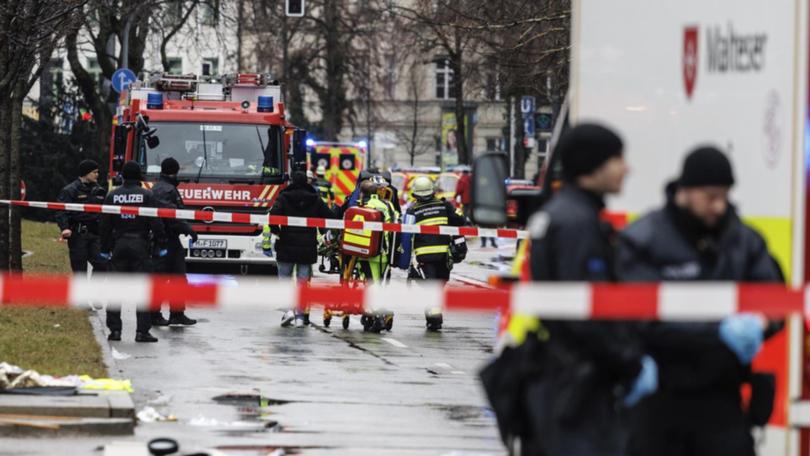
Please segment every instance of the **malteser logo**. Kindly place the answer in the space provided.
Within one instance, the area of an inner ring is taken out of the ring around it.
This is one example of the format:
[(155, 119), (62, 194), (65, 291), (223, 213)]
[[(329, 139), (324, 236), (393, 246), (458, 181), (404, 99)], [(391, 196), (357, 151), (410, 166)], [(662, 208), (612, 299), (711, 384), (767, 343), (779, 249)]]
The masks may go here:
[(698, 27), (694, 26), (684, 28), (682, 69), (684, 85), (687, 97), (691, 99), (695, 86), (698, 70)]
[[(706, 45), (705, 49), (706, 61), (706, 74), (711, 75), (740, 74), (761, 72), (764, 68), (766, 61), (766, 45), (769, 37), (764, 33), (753, 33), (743, 34), (734, 29), (732, 24), (728, 23), (725, 29), (719, 25), (705, 26)], [(688, 99), (692, 99), (699, 71), (699, 26), (688, 26), (684, 27), (683, 42), (682, 71), (685, 90)]]

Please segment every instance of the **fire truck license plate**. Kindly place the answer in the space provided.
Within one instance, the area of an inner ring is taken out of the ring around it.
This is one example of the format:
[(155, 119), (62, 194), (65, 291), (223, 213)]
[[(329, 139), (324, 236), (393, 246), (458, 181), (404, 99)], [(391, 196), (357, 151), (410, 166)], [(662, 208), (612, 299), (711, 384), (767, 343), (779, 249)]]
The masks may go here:
[(193, 249), (227, 249), (227, 240), (221, 239), (199, 239), (190, 247)]

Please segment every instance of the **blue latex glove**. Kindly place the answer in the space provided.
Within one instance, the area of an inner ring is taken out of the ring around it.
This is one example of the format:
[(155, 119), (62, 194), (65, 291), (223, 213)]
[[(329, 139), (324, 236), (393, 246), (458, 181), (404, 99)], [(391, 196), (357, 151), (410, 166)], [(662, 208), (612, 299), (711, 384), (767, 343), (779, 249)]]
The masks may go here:
[(739, 314), (727, 318), (721, 321), (719, 328), (719, 336), (721, 340), (737, 357), (742, 364), (749, 364), (760, 350), (764, 339), (764, 331), (761, 319), (755, 315), (749, 314)]
[(158, 257), (162, 258), (166, 256), (168, 254), (168, 250), (164, 248), (165, 249), (160, 249), (158, 252)]
[(263, 254), (268, 257), (273, 257), (273, 250), (271, 249), (265, 249), (267, 250), (263, 250)]
[(103, 252), (98, 254), (99, 258), (100, 258), (105, 261), (110, 261), (112, 257), (112, 254), (108, 252)]
[(646, 355), (641, 358), (641, 370), (634, 382), (630, 391), (623, 400), (625, 407), (631, 407), (638, 403), (641, 399), (654, 393), (658, 388), (658, 365), (652, 357)]

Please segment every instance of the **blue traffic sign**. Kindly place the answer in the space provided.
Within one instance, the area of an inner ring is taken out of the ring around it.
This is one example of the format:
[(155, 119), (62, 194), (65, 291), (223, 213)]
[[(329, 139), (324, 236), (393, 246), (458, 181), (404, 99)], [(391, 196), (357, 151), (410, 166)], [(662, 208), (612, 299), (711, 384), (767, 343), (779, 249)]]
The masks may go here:
[(114, 91), (120, 93), (136, 80), (137, 78), (134, 72), (126, 68), (122, 68), (115, 71), (111, 79), (111, 84)]
[(535, 109), (535, 96), (523, 96), (521, 99), (521, 112), (524, 114), (529, 114), (534, 113)]
[(524, 136), (527, 137), (534, 137), (536, 131), (535, 126), (535, 121), (534, 119), (530, 117), (526, 117), (525, 119), (524, 117)]

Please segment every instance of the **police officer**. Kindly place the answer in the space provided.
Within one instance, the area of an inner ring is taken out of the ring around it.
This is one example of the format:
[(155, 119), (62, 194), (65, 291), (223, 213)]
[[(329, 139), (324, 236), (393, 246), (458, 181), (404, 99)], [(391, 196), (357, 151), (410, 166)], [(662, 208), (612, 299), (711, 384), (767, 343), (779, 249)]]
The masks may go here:
[[(198, 235), (187, 221), (176, 219), (165, 219), (163, 222), (168, 240), (166, 256), (155, 259), (155, 272), (180, 275), (184, 279), (186, 274), (185, 250), (178, 236), (183, 235), (189, 236), (192, 242), (196, 242)], [(184, 209), (184, 204), (177, 187), (179, 183), (177, 177), (180, 168), (179, 163), (176, 159), (170, 157), (163, 160), (161, 164), (161, 173), (158, 181), (151, 190), (155, 199), (162, 208)], [(169, 303), (170, 309), (170, 316), (168, 320), (163, 317), (160, 310), (155, 311), (152, 316), (152, 326), (181, 325), (194, 325), (197, 321), (185, 315), (185, 307), (183, 303)]]
[[(426, 176), (418, 176), (411, 185), (412, 194), (416, 202), (407, 209), (406, 214), (413, 216), (415, 225), (428, 226), (443, 225), (460, 226), (465, 225), (465, 217), (457, 214), (451, 203), (436, 197), (434, 184), (431, 179)], [(450, 252), (451, 237), (446, 235), (418, 234), (413, 236), (413, 251), (421, 277), (427, 280), (439, 280), (445, 282), (449, 280), (452, 263)], [(433, 331), (441, 329), (444, 320), (439, 309), (428, 309), (425, 314), (427, 329)]]
[[(101, 240), (103, 256), (111, 259), (111, 267), (114, 272), (146, 273), (152, 270), (150, 262), (150, 233), (159, 248), (158, 257), (164, 257), (167, 253), (166, 247), (167, 240), (162, 221), (158, 218), (148, 218), (125, 214), (104, 214), (101, 220)], [(141, 186), (141, 169), (136, 161), (127, 161), (122, 168), (123, 185), (108, 194), (104, 204), (149, 207), (159, 207), (151, 191)], [(151, 322), (151, 312), (138, 310), (137, 317), (136, 342), (156, 342), (159, 340), (150, 334)], [(107, 307), (106, 322), (110, 332), (107, 340), (116, 341), (121, 340), (122, 323), (119, 309)]]
[[(644, 342), (661, 368), (661, 387), (657, 393), (641, 402), (636, 414), (630, 444), (630, 455), (754, 456), (755, 452), (750, 430), (752, 424), (764, 425), (768, 416), (755, 417), (756, 410), (744, 413), (740, 395), (741, 385), (751, 380), (750, 362), (760, 347), (764, 334), (764, 321), (752, 315), (739, 315), (717, 323), (652, 323), (645, 325)], [(735, 181), (730, 160), (715, 147), (700, 147), (686, 156), (680, 178), (666, 187), (666, 206), (649, 214), (632, 224), (620, 235), (617, 256), (617, 272), (621, 280), (639, 282), (656, 281), (717, 281), (782, 282), (781, 271), (768, 252), (767, 245), (761, 236), (741, 221), (727, 197)], [(751, 382), (752, 396), (760, 396), (757, 383)]]
[[(628, 432), (621, 418), (625, 408), (633, 405), (657, 386), (657, 368), (653, 359), (644, 354), (634, 325), (629, 323), (588, 321), (576, 322), (542, 320), (532, 338), (540, 342), (538, 352), (530, 357), (541, 373), (525, 386), (521, 399), (526, 405), (526, 421), (521, 437), (523, 455), (565, 456), (582, 455), (623, 456)], [(613, 235), (609, 226), (599, 222), (605, 196), (620, 192), (627, 169), (623, 156), (623, 142), (614, 132), (596, 124), (580, 124), (562, 135), (555, 151), (560, 156), (566, 183), (531, 219), (527, 227), (531, 237), (531, 279), (537, 281), (614, 281), (613, 252)]]
[(326, 171), (324, 165), (319, 165), (315, 170), (316, 179), (314, 185), (322, 200), (330, 207), (332, 207), (334, 200), (334, 194), (332, 190), (332, 183), (325, 179)]
[[(68, 241), (70, 261), (71, 267), (74, 273), (87, 271), (87, 263), (90, 262), (95, 270), (102, 270), (105, 266), (99, 256), (100, 251), (99, 228), (100, 214), (87, 212), (70, 212), (66, 211), (57, 213), (56, 220), (61, 231), (61, 238)], [(106, 192), (98, 183), (99, 167), (94, 160), (82, 160), (79, 165), (79, 178), (64, 187), (59, 194), (57, 200), (63, 203), (76, 203), (99, 204), (103, 203)]]

